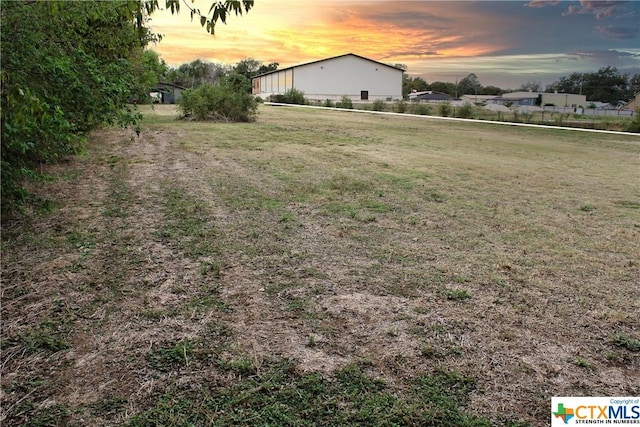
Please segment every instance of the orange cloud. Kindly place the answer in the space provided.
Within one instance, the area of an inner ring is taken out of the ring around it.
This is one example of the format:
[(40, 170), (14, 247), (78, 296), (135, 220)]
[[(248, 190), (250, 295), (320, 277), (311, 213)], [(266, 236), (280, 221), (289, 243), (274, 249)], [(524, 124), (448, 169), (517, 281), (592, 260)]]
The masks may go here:
[[(153, 16), (152, 28), (166, 37), (154, 48), (170, 64), (175, 65), (198, 58), (225, 63), (235, 63), (250, 56), (265, 63), (278, 62), (281, 67), (352, 52), (386, 62), (395, 63), (418, 57), (474, 56), (488, 54), (504, 47), (504, 44), (481, 42), (484, 31), (496, 24), (490, 17), (483, 17), (465, 10), (463, 2), (364, 2), (332, 1), (295, 3), (285, 0), (262, 0), (246, 15), (241, 17), (231, 16), (227, 25), (219, 24), (215, 37), (206, 34), (197, 22), (190, 22), (188, 12), (183, 10), (180, 16), (172, 16), (167, 12)], [(460, 31), (454, 23), (453, 17), (464, 26), (465, 31)]]

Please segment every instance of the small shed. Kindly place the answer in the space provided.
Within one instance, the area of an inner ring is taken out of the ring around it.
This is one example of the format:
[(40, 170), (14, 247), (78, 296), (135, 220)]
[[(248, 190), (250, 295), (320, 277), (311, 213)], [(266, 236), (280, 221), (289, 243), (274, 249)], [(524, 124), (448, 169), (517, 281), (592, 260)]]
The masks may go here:
[(172, 83), (166, 82), (162, 82), (153, 87), (151, 92), (160, 93), (160, 99), (159, 103), (166, 104), (175, 104), (180, 99), (182, 91), (187, 89), (183, 87)]

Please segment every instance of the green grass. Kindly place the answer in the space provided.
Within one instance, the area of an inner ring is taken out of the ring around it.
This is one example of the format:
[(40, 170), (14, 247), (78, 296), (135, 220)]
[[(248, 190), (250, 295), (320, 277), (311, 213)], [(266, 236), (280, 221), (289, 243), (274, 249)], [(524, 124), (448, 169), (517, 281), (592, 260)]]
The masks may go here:
[(640, 340), (631, 338), (624, 334), (618, 334), (614, 339), (614, 344), (619, 347), (627, 350), (633, 352), (640, 352)]
[(461, 301), (472, 298), (471, 297), (467, 290), (461, 289), (446, 289), (442, 292), (446, 298), (446, 299), (454, 301)]
[[(168, 186), (163, 195), (165, 224), (157, 233), (160, 238), (169, 240), (174, 245), (190, 257), (211, 256), (219, 254), (217, 229), (210, 219), (207, 207), (205, 202), (189, 194), (187, 189)], [(210, 263), (205, 269), (214, 269), (219, 271), (220, 267)]]
[(205, 387), (193, 392), (187, 392), (177, 389), (157, 397), (157, 403), (147, 411), (128, 420), (128, 426), (173, 425), (177, 426), (200, 425), (291, 425), (302, 426), (325, 425), (345, 426), (350, 425), (407, 425), (476, 426), (491, 426), (490, 420), (467, 413), (464, 408), (469, 403), (469, 395), (475, 388), (473, 380), (453, 372), (440, 372), (434, 375), (418, 375), (406, 390), (396, 390), (381, 380), (368, 377), (358, 365), (351, 364), (336, 373), (335, 377), (328, 378), (316, 373), (296, 373), (295, 362), (284, 360), (277, 362), (272, 362), (262, 368), (262, 373), (258, 374), (245, 363), (230, 363), (226, 369), (243, 377), (231, 386)]

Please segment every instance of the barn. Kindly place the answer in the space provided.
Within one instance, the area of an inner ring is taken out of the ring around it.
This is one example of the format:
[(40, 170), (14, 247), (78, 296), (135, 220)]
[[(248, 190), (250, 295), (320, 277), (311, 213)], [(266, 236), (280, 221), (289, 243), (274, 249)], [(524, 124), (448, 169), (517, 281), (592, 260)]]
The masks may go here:
[(263, 98), (285, 93), (292, 88), (302, 91), (307, 99), (322, 101), (327, 100), (338, 101), (346, 96), (355, 102), (380, 100), (387, 101), (402, 99), (402, 92), (403, 70), (389, 65), (351, 53), (273, 71), (253, 77), (252, 82), (252, 93)]

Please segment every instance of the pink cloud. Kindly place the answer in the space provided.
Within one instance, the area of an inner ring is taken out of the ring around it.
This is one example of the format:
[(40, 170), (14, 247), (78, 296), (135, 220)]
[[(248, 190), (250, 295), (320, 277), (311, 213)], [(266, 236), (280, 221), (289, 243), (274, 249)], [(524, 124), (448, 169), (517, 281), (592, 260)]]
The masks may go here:
[(554, 6), (559, 4), (561, 0), (532, 0), (528, 2), (525, 6), (533, 8), (540, 8), (548, 6)]
[(596, 32), (601, 35), (609, 38), (616, 39), (632, 39), (637, 38), (640, 32), (640, 29), (637, 28), (621, 27), (610, 25), (606, 26), (596, 26)]
[(563, 15), (564, 16), (583, 14), (593, 14), (598, 19), (606, 18), (620, 15), (625, 13), (624, 10), (626, 6), (625, 2), (615, 1), (603, 1), (581, 0), (579, 5), (571, 5)]

